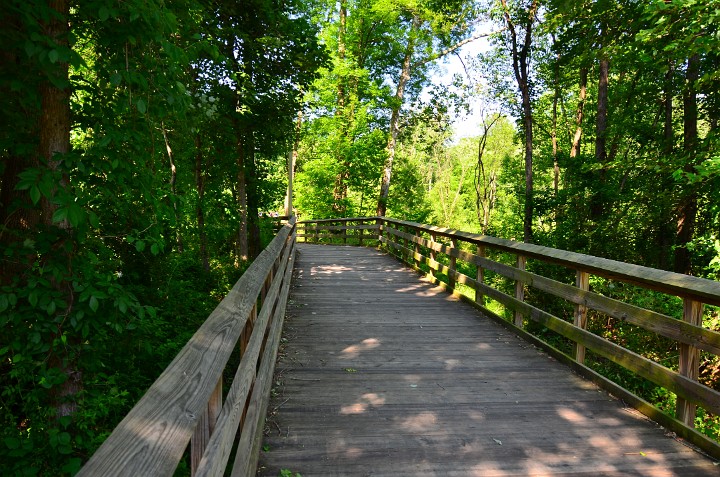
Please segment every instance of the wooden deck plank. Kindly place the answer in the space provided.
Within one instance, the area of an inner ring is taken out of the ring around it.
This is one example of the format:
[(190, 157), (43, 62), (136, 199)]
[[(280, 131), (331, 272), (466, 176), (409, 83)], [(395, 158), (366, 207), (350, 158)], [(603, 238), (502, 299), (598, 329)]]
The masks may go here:
[(435, 476), (586, 475), (718, 476), (720, 466), (667, 435), (665, 431), (519, 338), (427, 282), (386, 255), (368, 248), (300, 244), (296, 266), (296, 279), (288, 310), (284, 347), (277, 369), (275, 393), (270, 406), (265, 443), (268, 450), (261, 453), (258, 475), (276, 476), (282, 468), (301, 473), (304, 477), (320, 475), (420, 475)]

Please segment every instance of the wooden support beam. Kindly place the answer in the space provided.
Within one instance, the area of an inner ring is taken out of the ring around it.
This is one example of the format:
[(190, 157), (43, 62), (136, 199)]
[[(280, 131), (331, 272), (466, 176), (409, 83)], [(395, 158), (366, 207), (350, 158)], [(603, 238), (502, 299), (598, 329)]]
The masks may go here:
[[(476, 281), (479, 283), (484, 283), (484, 269), (480, 264), (476, 264)], [(482, 292), (481, 288), (477, 287), (475, 289), (475, 302), (480, 305), (484, 307), (484, 295)], [(476, 255), (482, 258), (486, 258), (486, 250), (484, 245), (478, 245)]]
[(195, 475), (208, 443), (215, 429), (218, 417), (222, 408), (222, 376), (209, 399), (207, 408), (199, 420), (191, 439), (191, 477)]
[[(453, 255), (449, 255), (449, 270), (456, 271), (457, 258)], [(448, 282), (450, 289), (454, 289), (456, 284), (453, 273), (448, 275)], [(456, 238), (451, 238), (452, 249), (458, 249), (458, 242)]]
[[(688, 344), (678, 343), (679, 353), (679, 374), (697, 382), (699, 375), (699, 370), (700, 350), (696, 347)], [(696, 326), (702, 326), (703, 304), (699, 302), (689, 299), (683, 299), (683, 321)], [(683, 398), (678, 395), (676, 406), (676, 418), (689, 427), (693, 428), (696, 414), (696, 405)]]
[[(432, 247), (430, 250), (430, 259), (433, 261), (437, 261), (437, 252)], [(437, 236), (434, 232), (430, 232), (430, 241), (432, 245), (436, 242), (436, 238)], [(433, 268), (430, 268), (429, 273), (430, 278), (434, 278), (435, 277)]]
[[(587, 329), (587, 306), (583, 304), (575, 304), (574, 321), (574, 325), (583, 329)], [(589, 273), (578, 270), (576, 273), (576, 285), (580, 290), (589, 291)], [(579, 343), (575, 343), (574, 348), (574, 356), (576, 361), (583, 364), (585, 360), (585, 347)]]
[[(515, 298), (519, 301), (523, 302), (525, 293), (524, 292), (524, 282), (517, 280), (515, 282)], [(523, 328), (523, 314), (517, 309), (514, 314), (514, 323), (518, 328)], [(522, 271), (524, 271), (526, 267), (526, 257), (522, 255), (517, 255), (516, 268)]]

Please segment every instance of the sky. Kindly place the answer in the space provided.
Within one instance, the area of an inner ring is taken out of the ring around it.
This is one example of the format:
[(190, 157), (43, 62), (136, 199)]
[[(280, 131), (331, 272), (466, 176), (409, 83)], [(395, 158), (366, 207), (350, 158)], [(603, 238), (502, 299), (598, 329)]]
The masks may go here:
[[(469, 58), (473, 58), (482, 52), (486, 52), (490, 47), (490, 41), (486, 38), (480, 38), (462, 46), (456, 53), (449, 55), (439, 63), (439, 70), (432, 80), (433, 84), (440, 84), (451, 85), (454, 74), (459, 74), (467, 78), (463, 63), (469, 67), (470, 63)], [(453, 139), (456, 141), (464, 137), (478, 136), (480, 134), (481, 114), (481, 104), (478, 97), (471, 106), (471, 111), (469, 115), (456, 116), (453, 120)]]

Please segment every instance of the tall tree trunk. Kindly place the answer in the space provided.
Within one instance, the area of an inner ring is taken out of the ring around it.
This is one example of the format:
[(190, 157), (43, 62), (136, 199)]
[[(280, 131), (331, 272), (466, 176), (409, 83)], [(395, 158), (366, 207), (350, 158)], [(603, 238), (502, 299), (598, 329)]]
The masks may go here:
[(293, 145), (288, 158), (288, 186), (285, 201), (285, 215), (289, 217), (294, 215), (293, 204), (293, 185), (295, 169), (298, 156), (298, 152), (301, 134), (303, 114), (302, 111), (299, 111), (297, 117), (293, 140)]
[(244, 137), (240, 127), (239, 122), (237, 118), (233, 121), (236, 134), (236, 157), (237, 177), (236, 186), (238, 206), (240, 217), (240, 222), (238, 227), (237, 248), (237, 254), (240, 260), (245, 261), (249, 260), (248, 241), (248, 218), (247, 195), (247, 189), (245, 169), (245, 162), (246, 164)]
[[(70, 149), (70, 92), (68, 87), (62, 88), (57, 85), (68, 83), (68, 64), (60, 62), (55, 65), (54, 71), (48, 73), (55, 78), (44, 80), (40, 86), (41, 108), (39, 122), (39, 158), (42, 162), (38, 164), (56, 172), (60, 169), (63, 157)], [(77, 356), (66, 349), (52, 350), (49, 362), (51, 366), (61, 370), (67, 378), (64, 382), (52, 390), (53, 403), (58, 418), (73, 415), (77, 409), (76, 395), (82, 390), (82, 372), (78, 367)], [(70, 0), (50, 0), (47, 5), (58, 14), (43, 23), (44, 34), (59, 47), (68, 47), (69, 21)], [(41, 200), (41, 221), (47, 228), (56, 227), (61, 230), (60, 236), (62, 241), (72, 240), (70, 222), (66, 219), (53, 223), (53, 216), (59, 205), (44, 196)], [(72, 304), (72, 290), (71, 285), (56, 277), (53, 281), (53, 286), (66, 295), (67, 304)], [(60, 252), (67, 247), (57, 245), (57, 253), (65, 254), (63, 259), (67, 261), (67, 269), (71, 271), (72, 252)], [(53, 195), (60, 189), (68, 188), (68, 178), (63, 175), (56, 186)], [(73, 342), (67, 349), (78, 346), (80, 342)]]
[[(559, 183), (560, 169), (558, 159), (557, 119), (558, 115), (558, 103), (560, 94), (559, 87), (559, 79), (560, 73), (559, 60), (560, 58), (558, 53), (554, 66), (554, 93), (553, 98), (552, 121), (551, 142), (552, 140), (553, 168), (553, 182), (554, 196), (557, 198), (559, 191)], [(555, 41), (554, 34), (553, 36), (553, 44)]]
[(601, 50), (601, 56), (599, 60), (598, 99), (596, 125), (595, 156), (597, 164), (600, 166), (597, 189), (593, 194), (590, 204), (590, 209), (591, 217), (596, 220), (601, 218), (606, 207), (606, 198), (605, 189), (607, 182), (607, 164), (608, 160), (606, 143), (607, 127), (608, 99), (608, 90), (609, 60), (605, 53)]
[(259, 223), (259, 202), (258, 179), (255, 157), (255, 140), (254, 133), (249, 127), (246, 131), (247, 151), (245, 158), (247, 185), (247, 211), (248, 233), (248, 253), (250, 258), (254, 260), (259, 254), (262, 248)]
[[(347, 152), (346, 148), (348, 141), (348, 119), (346, 116), (346, 85), (347, 77), (343, 74), (337, 78), (337, 99), (335, 116), (340, 120), (340, 136), (338, 144), (337, 159), (339, 170), (336, 177), (333, 193), (333, 203), (332, 208), (335, 213), (339, 215), (344, 215), (346, 211), (347, 185), (347, 181), (350, 173), (348, 161), (346, 156)], [(338, 46), (338, 60), (341, 66), (341, 70), (345, 72), (346, 48), (347, 10), (347, 0), (339, 0), (339, 9)]]
[(664, 135), (663, 133), (664, 145), (663, 149), (666, 155), (672, 154), (674, 146), (673, 110), (673, 99), (674, 95), (673, 86), (674, 67), (671, 60), (668, 64), (668, 71), (665, 76), (664, 91), (663, 103), (664, 109)]
[(525, 196), (523, 230), (524, 242), (532, 242), (533, 233), (532, 228), (534, 205), (533, 174), (533, 155), (532, 151), (533, 141), (533, 119), (529, 75), (529, 68), (532, 38), (532, 33), (538, 6), (538, 0), (532, 0), (523, 19), (524, 37), (521, 45), (519, 41), (517, 28), (512, 19), (506, 0), (501, 0), (504, 11), (504, 15), (511, 37), (511, 50), (514, 74), (522, 97), (522, 118), (525, 141)]
[(421, 19), (418, 15), (414, 15), (413, 17), (400, 76), (397, 87), (392, 112), (390, 124), (390, 132), (387, 147), (387, 156), (384, 168), (379, 199), (376, 212), (377, 216), (384, 216), (386, 213), (394, 158), (397, 139), (399, 132), (399, 127), (400, 111), (402, 107), (405, 87), (410, 79), (411, 63), (415, 48), (415, 44), (421, 23)]
[(585, 102), (586, 102), (587, 89), (588, 69), (584, 67), (579, 70), (579, 85), (578, 104), (576, 114), (576, 129), (573, 137), (571, 150), (570, 151), (570, 157), (574, 158), (578, 156), (580, 148), (582, 133), (582, 126)]
[[(693, 156), (696, 149), (698, 137), (698, 116), (696, 83), (699, 76), (699, 66), (700, 60), (699, 55), (695, 54), (688, 60), (686, 74), (686, 85), (683, 97), (683, 120), (684, 126), (683, 145), (686, 163), (684, 168), (685, 172), (692, 172), (694, 163)], [(674, 272), (690, 274), (692, 270), (691, 256), (687, 247), (693, 238), (697, 211), (697, 194), (692, 185), (688, 185), (690, 190), (683, 193), (678, 209), (674, 264)]]
[(608, 102), (608, 87), (609, 65), (609, 59), (603, 54), (599, 61), (598, 96), (596, 131), (595, 154), (597, 162), (601, 165), (601, 181), (604, 182), (607, 171), (606, 166), (607, 159), (606, 140), (607, 124)]

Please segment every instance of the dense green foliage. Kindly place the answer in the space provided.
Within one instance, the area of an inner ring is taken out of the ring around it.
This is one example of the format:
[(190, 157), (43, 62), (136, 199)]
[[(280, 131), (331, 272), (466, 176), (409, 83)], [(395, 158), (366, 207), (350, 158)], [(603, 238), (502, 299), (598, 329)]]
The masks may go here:
[(0, 290), (0, 475), (61, 475), (75, 472), (157, 376), (218, 302), (272, 233), (258, 218), (260, 212), (280, 209), (285, 192), (285, 159), (293, 139), (292, 126), (306, 86), (326, 59), (314, 28), (299, 3), (265, 1), (233, 2), (196, 0), (64, 1), (22, 1), (3, 2), (0, 8), (0, 107), (3, 116), (0, 131), (0, 244), (2, 248)]
[[(409, 0), (220, 0), (32, 1), (10, 0), (0, 5), (0, 158), (0, 475), (61, 475), (77, 470), (180, 348), (270, 236), (270, 225), (260, 219), (261, 212), (281, 210), (287, 181), (286, 158), (296, 156), (295, 208), (305, 218), (364, 216), (383, 210), (390, 216), (516, 239), (719, 280), (720, 276), (720, 36), (717, 1)], [(677, 366), (677, 349), (653, 335), (593, 314), (590, 329), (671, 367)], [(449, 85), (431, 84), (439, 62), (473, 39), (479, 24), (494, 31), (487, 51), (464, 58), (465, 73)], [(605, 280), (594, 280), (593, 289), (679, 318), (680, 302)], [(591, 356), (594, 366), (672, 413), (674, 397)], [(454, 141), (451, 122), (474, 100), (486, 105), (479, 136)], [(702, 354), (701, 381), (720, 389), (720, 361)], [(571, 321), (573, 309), (548, 303), (545, 296), (528, 290), (527, 299)], [(700, 415), (698, 425), (717, 438), (720, 417)], [(708, 308), (704, 325), (720, 329), (718, 310)], [(570, 284), (574, 277), (555, 269), (549, 274)], [(494, 285), (508, 289), (513, 285), (499, 278)]]

